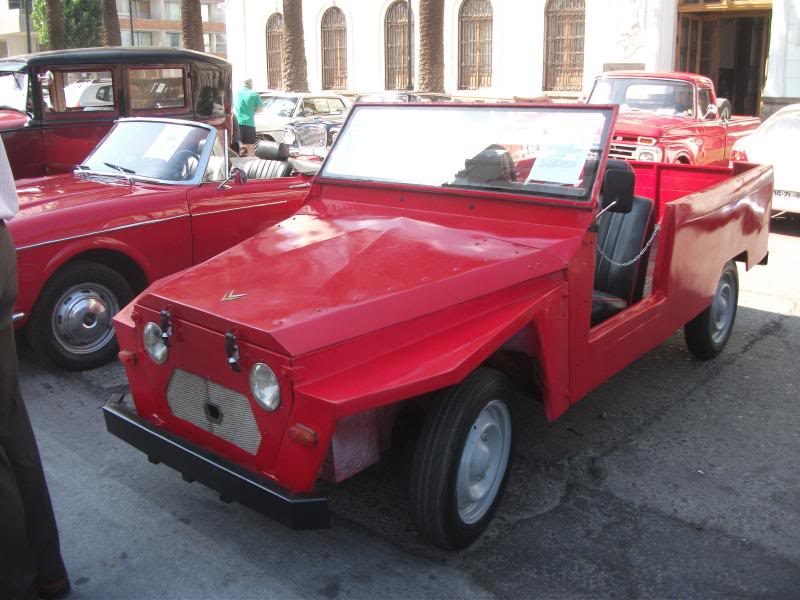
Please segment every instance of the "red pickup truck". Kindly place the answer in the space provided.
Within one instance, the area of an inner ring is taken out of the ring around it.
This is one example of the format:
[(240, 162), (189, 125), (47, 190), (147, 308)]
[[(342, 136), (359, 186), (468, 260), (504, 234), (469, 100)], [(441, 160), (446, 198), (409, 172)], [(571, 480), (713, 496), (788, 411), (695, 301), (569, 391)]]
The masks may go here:
[(732, 116), (730, 102), (716, 97), (713, 84), (709, 78), (697, 74), (679, 73), (652, 73), (637, 71), (607, 72), (596, 78), (588, 103), (593, 104), (619, 104), (620, 111), (614, 131), (609, 157), (617, 159), (702, 165), (726, 165), (735, 142), (754, 131), (760, 123), (760, 118), (745, 116)]
[(690, 350), (703, 359), (720, 353), (732, 333), (738, 296), (737, 260), (749, 268), (766, 260), (772, 180), (770, 166), (702, 167), (607, 160), (617, 107), (584, 105), (355, 105), (313, 184), (304, 206), (295, 215), (206, 262), (154, 284), (117, 315), (115, 324), (132, 395), (109, 401), (104, 408), (108, 430), (162, 463), (296, 529), (328, 525), (327, 500), (316, 485), (319, 478), (338, 482), (379, 461), (380, 453), (412, 423), (419, 423), (410, 483), (411, 509), (418, 528), (433, 543), (450, 548), (464, 547), (478, 537), (497, 509), (513, 458), (516, 405), (541, 399), (547, 418), (555, 419), (602, 382), (683, 327)]

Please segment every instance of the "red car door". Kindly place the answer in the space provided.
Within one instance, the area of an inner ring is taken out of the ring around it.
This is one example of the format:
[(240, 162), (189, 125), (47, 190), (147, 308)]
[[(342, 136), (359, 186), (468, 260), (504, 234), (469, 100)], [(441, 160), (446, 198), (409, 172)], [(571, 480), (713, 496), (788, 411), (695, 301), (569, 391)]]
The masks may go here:
[(232, 182), (223, 189), (219, 189), (220, 182), (205, 182), (188, 192), (188, 202), (192, 220), (193, 258), (195, 264), (206, 260), (264, 229), (287, 218), (300, 208), (308, 191), (308, 178), (298, 175), (294, 176), (260, 180), (252, 179), (243, 184)]

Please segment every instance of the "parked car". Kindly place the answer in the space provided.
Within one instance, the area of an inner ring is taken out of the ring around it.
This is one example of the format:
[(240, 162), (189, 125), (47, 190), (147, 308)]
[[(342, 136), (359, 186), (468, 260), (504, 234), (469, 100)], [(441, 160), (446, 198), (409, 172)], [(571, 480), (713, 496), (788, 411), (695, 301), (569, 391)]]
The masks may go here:
[(713, 82), (705, 76), (685, 73), (651, 73), (640, 71), (618, 71), (601, 74), (595, 82), (587, 103), (594, 104), (614, 103), (620, 105), (620, 114), (615, 127), (610, 156), (617, 159), (705, 165), (725, 165), (730, 157), (730, 151), (737, 140), (755, 130), (760, 122), (759, 118), (746, 116), (732, 116), (730, 101), (716, 98)]
[(293, 174), (286, 147), (270, 161), (257, 158), (229, 158), (219, 131), (204, 123), (152, 118), (122, 119), (73, 173), (17, 181), (20, 203), (20, 214), (8, 224), (17, 246), (19, 292), (13, 316), (16, 328), (23, 328), (36, 353), (70, 369), (94, 367), (113, 357), (117, 350), (110, 318), (149, 282), (203, 261), (293, 213), (301, 205), (308, 189), (308, 176)]
[(426, 92), (410, 91), (394, 91), (388, 90), (383, 91), (361, 94), (356, 97), (354, 103), (390, 103), (403, 102), (416, 103), (439, 102), (452, 102), (451, 96), (447, 94)]
[(87, 156), (121, 116), (157, 116), (201, 121), (231, 134), (231, 65), (227, 61), (207, 54), (175, 48), (98, 48), (52, 51), (0, 59), (0, 132), (16, 179), (68, 172)]
[(300, 212), (187, 273), (166, 278), (143, 292), (114, 319), (132, 395), (107, 403), (104, 413), (109, 431), (164, 464), (294, 528), (328, 526), (326, 496), (317, 485), (318, 477), (339, 482), (378, 461), (383, 450), (418, 425), (410, 483), (410, 508), (418, 528), (433, 543), (450, 548), (464, 547), (477, 538), (496, 512), (512, 462), (516, 403), (541, 398), (547, 418), (555, 419), (586, 394), (684, 326), (688, 347), (702, 359), (720, 354), (733, 331), (738, 289), (736, 259), (749, 268), (766, 258), (772, 173), (768, 166), (704, 167), (607, 161), (616, 106), (559, 105), (354, 105)]
[(347, 109), (348, 104), (343, 97), (329, 94), (315, 94), (301, 93), (262, 96), (265, 105), (261, 111), (254, 116), (257, 138), (270, 141), (283, 142), (284, 129), (293, 119), (318, 116), (327, 118), (331, 116), (343, 114)]
[(793, 104), (783, 108), (772, 115), (752, 134), (739, 140), (734, 146), (731, 157), (732, 161), (740, 161), (773, 165), (775, 184), (772, 200), (772, 212), (781, 212), (800, 213), (800, 150), (798, 146), (800, 139), (800, 104)]

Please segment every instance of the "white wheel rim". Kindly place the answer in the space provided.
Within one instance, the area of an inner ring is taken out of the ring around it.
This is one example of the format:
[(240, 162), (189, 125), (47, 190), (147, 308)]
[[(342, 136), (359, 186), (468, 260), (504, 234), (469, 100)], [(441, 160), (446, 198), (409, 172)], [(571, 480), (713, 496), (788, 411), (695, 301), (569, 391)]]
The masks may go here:
[(463, 447), (457, 475), (456, 488), (459, 518), (466, 524), (472, 524), (483, 518), (492, 506), (501, 486), (506, 470), (510, 453), (512, 429), (510, 415), (506, 404), (500, 400), (492, 400), (484, 408), (471, 426)]
[(732, 273), (726, 272), (721, 279), (711, 307), (711, 335), (712, 341), (716, 344), (721, 343), (728, 334), (733, 322), (733, 317), (736, 305), (736, 297), (735, 282)]

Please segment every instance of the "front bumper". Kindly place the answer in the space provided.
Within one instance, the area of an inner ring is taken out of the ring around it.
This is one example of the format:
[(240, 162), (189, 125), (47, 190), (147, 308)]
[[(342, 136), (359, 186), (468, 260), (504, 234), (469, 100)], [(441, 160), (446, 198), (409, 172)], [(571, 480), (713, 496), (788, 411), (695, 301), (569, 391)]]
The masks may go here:
[(222, 498), (234, 500), (293, 529), (316, 529), (330, 527), (327, 497), (308, 494), (294, 494), (265, 478), (246, 470), (187, 441), (157, 428), (141, 419), (134, 409), (129, 395), (119, 396), (115, 395), (102, 407), (108, 431), (145, 453), (152, 462), (162, 462), (183, 474), (185, 480), (198, 481), (220, 493)]

